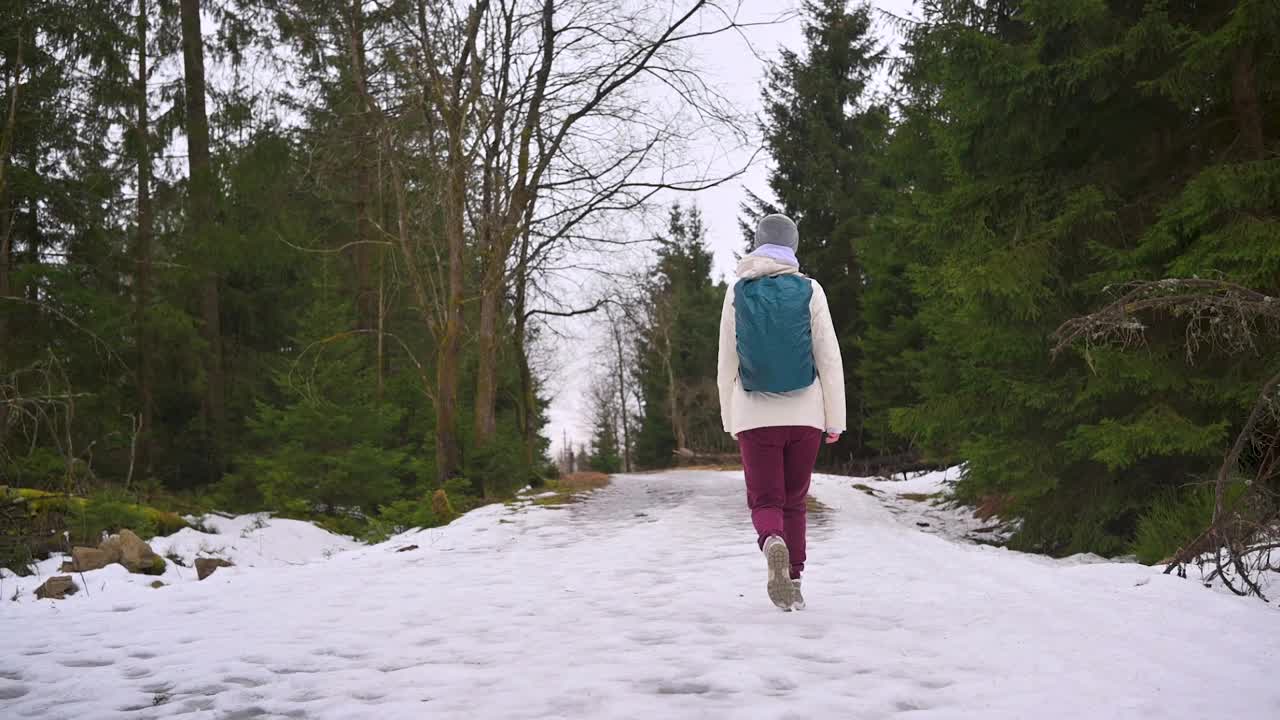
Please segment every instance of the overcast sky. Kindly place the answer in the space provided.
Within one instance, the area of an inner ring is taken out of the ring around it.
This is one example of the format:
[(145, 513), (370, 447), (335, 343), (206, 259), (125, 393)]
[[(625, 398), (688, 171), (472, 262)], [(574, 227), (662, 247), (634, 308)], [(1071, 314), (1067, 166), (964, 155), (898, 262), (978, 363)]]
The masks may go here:
[[(760, 94), (767, 62), (777, 58), (780, 48), (803, 50), (802, 19), (793, 15), (792, 20), (744, 30), (745, 37), (730, 33), (708, 38), (694, 49), (709, 81), (750, 116), (757, 117), (763, 112)], [(565, 335), (553, 352), (557, 360), (547, 389), (552, 398), (546, 432), (553, 442), (553, 453), (559, 450), (566, 433), (573, 443), (586, 443), (590, 435), (590, 417), (584, 395), (596, 370), (593, 352), (601, 329), (595, 321), (566, 322), (559, 328)], [(737, 226), (739, 207), (750, 191), (772, 200), (767, 182), (770, 158), (762, 152), (741, 178), (719, 187), (680, 197), (682, 202), (693, 202), (701, 209), (707, 228), (708, 242), (714, 254), (714, 271), (717, 279), (728, 279), (736, 263), (734, 253), (742, 251), (742, 237)], [(725, 148), (718, 138), (707, 137), (702, 146), (720, 173), (746, 164), (760, 145), (757, 132), (753, 143), (741, 148)], [(739, 22), (760, 22), (801, 6), (800, 0), (745, 0)], [(915, 16), (914, 0), (872, 0), (872, 6), (900, 16)], [(885, 21), (876, 24), (886, 43), (891, 43), (893, 28)], [(803, 265), (803, 235), (800, 256)]]

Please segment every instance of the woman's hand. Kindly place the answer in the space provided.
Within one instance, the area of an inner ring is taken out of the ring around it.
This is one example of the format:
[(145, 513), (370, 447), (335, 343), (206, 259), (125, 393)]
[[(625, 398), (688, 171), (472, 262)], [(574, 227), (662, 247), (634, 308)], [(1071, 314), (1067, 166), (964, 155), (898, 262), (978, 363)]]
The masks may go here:
[(840, 437), (841, 433), (833, 431), (827, 431), (825, 437), (825, 444), (832, 444), (838, 441)]

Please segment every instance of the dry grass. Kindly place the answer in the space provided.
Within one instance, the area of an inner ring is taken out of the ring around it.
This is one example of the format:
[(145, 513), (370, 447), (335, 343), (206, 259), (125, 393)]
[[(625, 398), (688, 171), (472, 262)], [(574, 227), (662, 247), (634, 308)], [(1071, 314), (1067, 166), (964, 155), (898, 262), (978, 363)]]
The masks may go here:
[(550, 489), (560, 492), (577, 492), (596, 489), (608, 486), (611, 477), (605, 473), (584, 471), (573, 473), (555, 480), (547, 482)]
[(915, 502), (924, 502), (933, 499), (937, 495), (926, 493), (903, 493), (898, 495), (902, 499)]
[(1008, 515), (1008, 511), (1013, 504), (1013, 500), (1010, 496), (1004, 495), (989, 495), (982, 498), (978, 506), (974, 511), (974, 517), (985, 521), (993, 518), (1004, 517)]
[(555, 494), (542, 497), (537, 497), (532, 500), (535, 505), (548, 507), (558, 507), (575, 502), (585, 496), (584, 494), (607, 486), (611, 481), (611, 476), (597, 472), (584, 471), (570, 474), (560, 478), (547, 480), (541, 494), (549, 492)]
[(811, 495), (807, 495), (806, 498), (806, 505), (808, 513), (822, 514), (830, 511), (830, 507), (826, 505)]

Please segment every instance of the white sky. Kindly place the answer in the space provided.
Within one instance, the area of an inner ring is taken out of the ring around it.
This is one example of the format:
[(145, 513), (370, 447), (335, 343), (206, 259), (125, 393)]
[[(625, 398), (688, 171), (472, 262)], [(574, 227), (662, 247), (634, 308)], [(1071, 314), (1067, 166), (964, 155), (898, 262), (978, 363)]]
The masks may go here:
[[(803, 48), (802, 19), (795, 18), (782, 23), (748, 29), (743, 36), (728, 34), (710, 37), (695, 49), (710, 82), (750, 116), (758, 117), (762, 113), (761, 90), (766, 69), (765, 62), (777, 59), (781, 47), (798, 51)], [(543, 431), (552, 441), (552, 453), (557, 452), (566, 433), (572, 443), (586, 443), (590, 435), (589, 411), (584, 396), (599, 364), (594, 357), (600, 330), (593, 321), (569, 321), (557, 328), (566, 335), (550, 352), (557, 361), (546, 392), (552, 396), (548, 427)], [(743, 177), (720, 187), (672, 199), (696, 203), (703, 213), (709, 243), (714, 255), (714, 269), (717, 279), (729, 278), (736, 263), (734, 253), (742, 250), (742, 237), (738, 228), (739, 205), (746, 199), (748, 189), (764, 198), (773, 198), (767, 184), (770, 159), (762, 152)], [(771, 18), (801, 5), (800, 0), (745, 0), (740, 21), (745, 23)], [(719, 152), (717, 139), (708, 137), (705, 144), (709, 158), (720, 154), (719, 171), (741, 166), (750, 159), (755, 147)], [(899, 16), (916, 16), (913, 0), (872, 0), (870, 5)], [(892, 27), (880, 20), (878, 30), (887, 42), (892, 40)]]

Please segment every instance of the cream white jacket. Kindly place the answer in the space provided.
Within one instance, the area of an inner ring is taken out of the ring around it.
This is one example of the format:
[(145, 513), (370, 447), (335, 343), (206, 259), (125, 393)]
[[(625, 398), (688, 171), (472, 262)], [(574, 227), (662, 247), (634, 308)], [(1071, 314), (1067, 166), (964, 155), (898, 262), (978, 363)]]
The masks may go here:
[[(824, 291), (817, 281), (810, 279), (813, 287), (810, 308), (813, 353), (817, 379), (809, 387), (786, 393), (748, 392), (739, 383), (734, 304), (734, 286), (730, 284), (724, 300), (720, 329), (717, 379), (723, 426), (726, 432), (735, 435), (741, 431), (768, 426), (808, 426), (832, 432), (843, 432), (846, 428), (845, 390), (841, 355)], [(797, 268), (767, 257), (748, 255), (739, 262), (737, 274), (740, 279), (800, 273)]]

